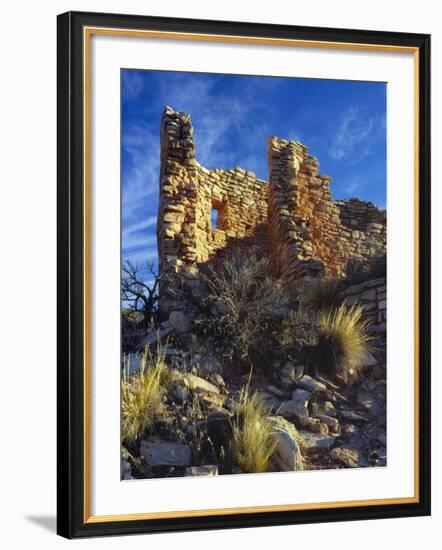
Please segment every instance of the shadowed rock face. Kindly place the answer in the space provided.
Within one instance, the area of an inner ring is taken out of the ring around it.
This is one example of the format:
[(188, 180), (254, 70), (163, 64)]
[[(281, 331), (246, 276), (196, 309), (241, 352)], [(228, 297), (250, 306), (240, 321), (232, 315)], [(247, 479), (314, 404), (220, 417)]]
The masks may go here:
[[(271, 137), (268, 144), (269, 182), (259, 179), (253, 173), (238, 167), (230, 170), (207, 170), (196, 161), (196, 151), (190, 115), (165, 107), (161, 122), (161, 151), (160, 196), (157, 230), (160, 275), (167, 275), (168, 285), (173, 284), (173, 273), (181, 272), (196, 280), (201, 264), (219, 264), (226, 255), (240, 251), (252, 252), (269, 258), (270, 274), (288, 284), (298, 278), (322, 276), (344, 276), (348, 259), (363, 260), (386, 249), (386, 214), (370, 203), (354, 199), (343, 201), (332, 201), (330, 189), (331, 177), (318, 175), (318, 160), (308, 154), (308, 148), (298, 142)], [(163, 292), (161, 311), (168, 315), (177, 305)]]

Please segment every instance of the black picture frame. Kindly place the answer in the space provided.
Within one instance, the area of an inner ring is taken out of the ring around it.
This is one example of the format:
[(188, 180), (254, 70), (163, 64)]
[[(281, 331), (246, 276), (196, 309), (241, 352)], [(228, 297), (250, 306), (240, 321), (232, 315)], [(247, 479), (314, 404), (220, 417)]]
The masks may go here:
[[(264, 24), (76, 12), (69, 12), (58, 16), (57, 100), (58, 214), (58, 286), (57, 293), (58, 331), (57, 335), (58, 355), (57, 440), (58, 468), (57, 498), (58, 534), (68, 538), (242, 527), (248, 527), (430, 515), (430, 35), (417, 34)], [(419, 146), (418, 195), (419, 224), (417, 229), (419, 245), (418, 268), (419, 396), (419, 440), (418, 499), (413, 503), (379, 504), (307, 510), (291, 510), (155, 519), (88, 521), (85, 509), (85, 446), (84, 427), (85, 401), (88, 397), (84, 382), (84, 291), (85, 256), (84, 129), (84, 27), (103, 27), (189, 33), (197, 33), (353, 44), (383, 45), (414, 48), (418, 59), (419, 114), (418, 139)]]

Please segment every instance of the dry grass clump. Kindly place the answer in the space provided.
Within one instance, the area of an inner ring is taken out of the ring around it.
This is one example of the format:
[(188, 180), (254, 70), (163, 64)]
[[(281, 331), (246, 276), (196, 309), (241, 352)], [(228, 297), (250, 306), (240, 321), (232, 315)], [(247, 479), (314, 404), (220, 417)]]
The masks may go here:
[(342, 301), (339, 290), (339, 281), (336, 279), (318, 279), (307, 284), (303, 290), (301, 300), (303, 307), (312, 309), (318, 312), (338, 307)]
[(315, 359), (319, 370), (328, 374), (337, 374), (347, 383), (358, 377), (357, 365), (364, 353), (371, 349), (370, 343), (373, 339), (369, 332), (369, 322), (361, 319), (363, 311), (363, 306), (354, 306), (347, 308), (344, 304), (337, 308), (324, 310), (319, 313), (317, 329), (318, 333), (318, 342), (316, 350)]
[(171, 373), (165, 363), (165, 356), (160, 353), (153, 355), (147, 347), (140, 366), (139, 370), (135, 375), (130, 375), (130, 366), (128, 362), (124, 366), (122, 378), (122, 438), (123, 442), (130, 444), (137, 440), (140, 435), (147, 430), (151, 429), (154, 423), (163, 414), (163, 398), (166, 393)]
[(250, 395), (247, 387), (242, 389), (236, 411), (236, 418), (233, 426), (232, 449), (232, 455), (234, 460), (244, 473), (259, 473), (267, 471), (270, 465), (270, 461), (277, 445), (277, 441), (271, 426), (266, 419), (264, 407), (257, 393)]

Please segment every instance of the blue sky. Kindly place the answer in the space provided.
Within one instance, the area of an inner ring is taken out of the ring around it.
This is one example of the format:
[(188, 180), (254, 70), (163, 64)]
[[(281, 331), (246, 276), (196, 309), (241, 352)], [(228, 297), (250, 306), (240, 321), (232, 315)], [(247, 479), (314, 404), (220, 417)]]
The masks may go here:
[(253, 171), (259, 178), (268, 179), (267, 154), (267, 141), (270, 134), (286, 139), (300, 141), (309, 147), (310, 153), (319, 159), (320, 173), (332, 177), (331, 189), (334, 199), (353, 197), (369, 200), (384, 209), (386, 205), (386, 85), (382, 83), (267, 77), (151, 71), (124, 69), (122, 75), (122, 256), (135, 262), (156, 261), (156, 220), (158, 200), (160, 156), (159, 141), (160, 118), (165, 105), (191, 114), (196, 145), (196, 159), (207, 168), (231, 168), (237, 166)]

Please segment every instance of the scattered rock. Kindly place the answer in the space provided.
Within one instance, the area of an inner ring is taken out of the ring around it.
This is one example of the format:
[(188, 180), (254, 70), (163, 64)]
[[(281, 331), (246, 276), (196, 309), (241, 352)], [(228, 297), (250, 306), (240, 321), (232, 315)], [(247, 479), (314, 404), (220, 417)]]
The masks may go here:
[(260, 395), (261, 400), (264, 405), (270, 413), (274, 412), (279, 409), (284, 402), (274, 394), (272, 393), (265, 392), (261, 392)]
[(338, 421), (336, 418), (326, 415), (319, 415), (318, 418), (320, 422), (325, 424), (329, 427), (333, 427), (338, 425)]
[(143, 350), (147, 347), (152, 348), (165, 338), (172, 333), (174, 329), (170, 322), (166, 321), (167, 322), (162, 323), (158, 329), (148, 329), (146, 336), (142, 340), (137, 347), (137, 350)]
[(278, 410), (278, 414), (284, 417), (291, 418), (295, 417), (297, 419), (301, 422), (305, 421), (309, 417), (308, 406), (309, 399), (311, 394), (304, 390), (300, 389), (296, 389), (292, 395), (292, 400), (286, 401), (282, 403)]
[(355, 425), (351, 424), (344, 424), (342, 427), (342, 433), (345, 435), (351, 435), (355, 434), (359, 431), (357, 427)]
[(302, 365), (296, 366), (291, 363), (286, 363), (280, 370), (280, 374), (281, 378), (286, 378), (292, 383), (296, 381), (303, 376), (304, 370), (304, 366)]
[(367, 392), (360, 392), (357, 397), (357, 401), (364, 409), (368, 411), (372, 411), (374, 409), (378, 408), (377, 405), (376, 401), (371, 393)]
[(201, 393), (205, 392), (219, 394), (219, 389), (215, 385), (202, 378), (192, 374), (185, 374), (183, 378), (185, 385), (190, 389), (197, 393)]
[(346, 447), (337, 447), (332, 449), (330, 453), (330, 457), (334, 460), (347, 467), (356, 467), (359, 465), (360, 455), (358, 451), (354, 449)]
[(280, 397), (284, 397), (288, 394), (285, 391), (273, 385), (269, 385), (267, 388), (268, 391)]
[(367, 422), (368, 420), (367, 418), (353, 411), (349, 411), (341, 410), (340, 412), (340, 416), (346, 420), (350, 421), (351, 422)]
[(192, 466), (186, 469), (185, 477), (190, 477), (217, 476), (218, 474), (218, 465), (203, 465), (201, 466)]
[(339, 387), (328, 379), (320, 376), (318, 374), (317, 379), (317, 380), (326, 386), (329, 390), (334, 391), (338, 390), (339, 388)]
[(315, 433), (319, 433), (325, 435), (329, 434), (329, 429), (327, 424), (323, 423), (318, 420), (319, 421), (315, 423), (309, 424), (308, 428), (311, 432)]
[(299, 432), (301, 436), (299, 443), (302, 451), (309, 453), (320, 450), (326, 450), (332, 448), (335, 442), (336, 437), (330, 435), (316, 434), (303, 430)]
[(324, 391), (328, 388), (322, 383), (307, 375), (305, 375), (296, 381), (297, 386), (303, 389), (311, 392), (316, 391)]
[(218, 373), (214, 374), (211, 377), (213, 381), (218, 387), (225, 388), (226, 385), (224, 380), (220, 374)]
[(332, 417), (336, 417), (337, 415), (337, 411), (332, 402), (330, 401), (325, 401), (322, 403), (313, 403), (312, 406), (313, 414), (316, 416), (324, 415)]
[(293, 382), (290, 378), (286, 377), (281, 377), (279, 381), (282, 386), (287, 389), (289, 389), (293, 386)]
[(303, 470), (303, 463), (301, 451), (298, 442), (298, 433), (295, 426), (280, 416), (275, 416), (269, 417), (267, 419), (273, 428), (277, 439), (277, 445), (274, 456), (279, 471), (294, 471)]
[(162, 466), (189, 466), (191, 458), (191, 451), (187, 444), (161, 441), (156, 438), (150, 438), (152, 439), (142, 440), (140, 444), (140, 456), (149, 467)]

